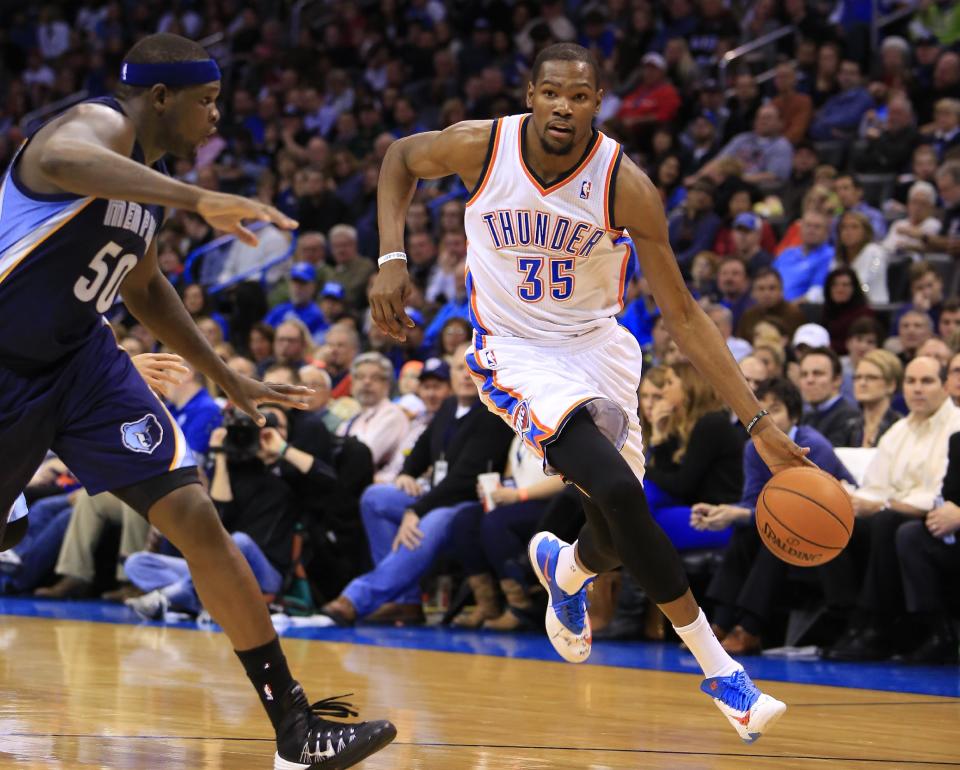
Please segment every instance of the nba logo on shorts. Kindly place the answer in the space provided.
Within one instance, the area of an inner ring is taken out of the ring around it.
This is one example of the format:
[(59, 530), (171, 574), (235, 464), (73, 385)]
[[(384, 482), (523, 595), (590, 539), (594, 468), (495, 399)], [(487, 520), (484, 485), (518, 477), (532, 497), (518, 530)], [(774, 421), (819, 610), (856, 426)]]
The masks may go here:
[(497, 360), (493, 350), (486, 348), (479, 350), (478, 353), (482, 361), (483, 366), (488, 369), (497, 369)]
[(162, 441), (163, 437), (163, 429), (156, 417), (152, 414), (148, 414), (134, 422), (121, 424), (121, 435), (124, 446), (134, 452), (152, 454)]
[(582, 199), (589, 199), (592, 185), (591, 181), (587, 180), (584, 180), (581, 185), (579, 196)]
[(529, 406), (526, 400), (519, 402), (514, 412), (513, 419), (513, 426), (515, 431), (519, 436), (523, 437), (529, 428), (530, 418)]

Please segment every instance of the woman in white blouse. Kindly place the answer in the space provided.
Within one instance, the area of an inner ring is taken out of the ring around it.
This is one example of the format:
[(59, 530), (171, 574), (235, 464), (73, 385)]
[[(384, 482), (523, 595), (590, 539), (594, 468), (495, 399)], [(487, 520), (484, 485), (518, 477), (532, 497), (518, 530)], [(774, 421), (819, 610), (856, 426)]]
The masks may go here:
[(921, 180), (914, 183), (909, 189), (907, 203), (907, 217), (893, 223), (882, 244), (890, 254), (921, 254), (926, 251), (921, 238), (922, 234), (936, 235), (940, 233), (942, 223), (934, 214), (938, 194), (932, 184)]
[(872, 242), (874, 235), (869, 219), (862, 213), (850, 210), (841, 215), (838, 225), (838, 242), (835, 261), (836, 265), (848, 265), (855, 271), (865, 295), (871, 305), (882, 304), (889, 302), (887, 279), (888, 252), (879, 244)]

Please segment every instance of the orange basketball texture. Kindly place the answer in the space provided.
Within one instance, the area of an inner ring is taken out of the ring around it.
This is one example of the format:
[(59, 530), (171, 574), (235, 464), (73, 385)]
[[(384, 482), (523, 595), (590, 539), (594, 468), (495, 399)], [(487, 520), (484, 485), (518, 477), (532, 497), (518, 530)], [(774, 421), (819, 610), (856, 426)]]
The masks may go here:
[(808, 567), (819, 566), (836, 557), (848, 543), (854, 524), (854, 513), (850, 498), (835, 478), (817, 468), (797, 467), (780, 472), (768, 481), (759, 495), (756, 510), (756, 523), (761, 539), (769, 550), (782, 560), (792, 565)]

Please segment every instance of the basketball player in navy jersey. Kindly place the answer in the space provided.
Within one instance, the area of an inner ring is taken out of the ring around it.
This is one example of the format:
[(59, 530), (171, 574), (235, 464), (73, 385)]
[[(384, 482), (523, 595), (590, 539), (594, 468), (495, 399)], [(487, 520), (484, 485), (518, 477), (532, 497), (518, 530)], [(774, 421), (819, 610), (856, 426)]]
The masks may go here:
[(262, 220), (290, 230), (298, 224), (269, 205), (184, 184), (166, 175), (162, 158), (168, 154), (189, 160), (216, 128), (220, 73), (202, 46), (175, 35), (160, 34), (143, 38), (126, 55), (116, 96), (89, 100), (48, 121), (23, 144), (4, 176), (0, 190), (0, 380), (0, 548), (11, 548), (30, 521), (19, 494), (51, 447), (92, 494), (109, 490), (150, 520), (185, 555), (203, 604), (227, 633), (276, 731), (275, 769), (348, 768), (387, 745), (397, 733), (390, 722), (345, 723), (324, 718), (357, 716), (350, 705), (330, 698), (311, 705), (291, 675), (255, 578), (220, 522), (178, 426), (135, 369), (103, 318), (119, 291), (129, 311), (159, 339), (220, 385), (234, 404), (264, 424), (256, 405), (269, 402), (305, 408), (308, 389), (258, 382), (231, 372), (211, 349), (157, 266), (157, 238), (165, 207), (197, 212), (213, 227), (256, 245), (243, 221)]
[(405, 213), (419, 179), (459, 175), (471, 193), (466, 205), (467, 279), (475, 347), (466, 356), (484, 402), (544, 457), (544, 464), (581, 489), (588, 522), (573, 545), (545, 531), (533, 537), (528, 551), (535, 571), (548, 593), (547, 634), (558, 653), (569, 662), (585, 661), (592, 648), (585, 587), (598, 573), (624, 565), (663, 610), (704, 671), (703, 689), (746, 742), (753, 742), (785, 712), (785, 704), (759, 691), (744, 671), (721, 647), (693, 596), (676, 549), (651, 516), (642, 488), (643, 460), (637, 414), (641, 356), (636, 340), (616, 323), (630, 254), (621, 245), (624, 230), (630, 236), (672, 337), (744, 423), (762, 457), (774, 472), (806, 463), (804, 451), (779, 430), (761, 408), (714, 325), (687, 291), (669, 244), (662, 203), (656, 188), (615, 142), (592, 127), (602, 101), (597, 64), (585, 47), (562, 43), (543, 49), (533, 64), (526, 102), (531, 114), (464, 123), (398, 140), (388, 150), (380, 174), (378, 209), (381, 248), (380, 271), (369, 293), (374, 322), (400, 341), (412, 324), (404, 310), (411, 286), (402, 249)]

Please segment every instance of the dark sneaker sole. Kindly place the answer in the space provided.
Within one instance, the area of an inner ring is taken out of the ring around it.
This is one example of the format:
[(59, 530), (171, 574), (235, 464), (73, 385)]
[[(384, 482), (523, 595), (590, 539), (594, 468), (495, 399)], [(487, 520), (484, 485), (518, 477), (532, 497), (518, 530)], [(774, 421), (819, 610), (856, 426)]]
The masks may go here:
[(285, 760), (276, 753), (274, 763), (274, 770), (345, 770), (356, 765), (365, 759), (389, 745), (396, 737), (397, 733), (396, 727), (391, 723), (385, 721), (380, 723), (380, 727), (371, 732), (364, 741), (357, 740), (340, 753), (335, 756), (318, 761), (311, 764), (305, 764), (289, 760)]

